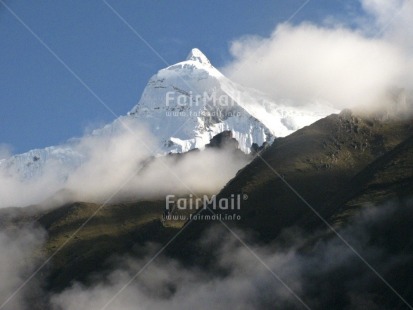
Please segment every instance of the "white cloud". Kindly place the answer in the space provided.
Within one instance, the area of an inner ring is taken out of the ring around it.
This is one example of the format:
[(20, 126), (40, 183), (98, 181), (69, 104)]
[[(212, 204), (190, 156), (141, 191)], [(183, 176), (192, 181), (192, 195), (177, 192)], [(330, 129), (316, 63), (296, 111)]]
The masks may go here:
[(121, 199), (138, 199), (161, 198), (169, 194), (179, 195), (192, 193), (203, 194), (216, 193), (235, 175), (237, 171), (247, 163), (247, 158), (234, 156), (232, 151), (211, 149), (200, 152), (193, 152), (179, 158), (168, 156), (151, 159), (152, 151), (157, 150), (157, 140), (141, 126), (133, 121), (125, 123), (115, 131), (99, 135), (87, 135), (80, 139), (71, 142), (70, 147), (74, 153), (81, 154), (83, 161), (79, 167), (75, 168), (55, 160), (47, 160), (42, 168), (42, 174), (28, 180), (21, 180), (19, 171), (5, 170), (0, 172), (0, 207), (19, 206), (40, 203), (52, 196), (56, 198), (46, 202), (55, 206), (70, 201), (104, 202), (109, 199), (113, 201)]
[[(412, 89), (411, 66), (413, 57), (408, 48), (411, 41), (408, 34), (411, 28), (407, 16), (412, 16), (412, 3), (407, 1), (395, 1), (390, 6), (390, 1), (366, 0), (363, 4), (367, 14), (373, 18), (376, 36), (367, 35), (366, 23), (356, 30), (337, 25), (322, 26), (309, 23), (305, 23), (295, 26), (288, 24), (278, 25), (270, 37), (244, 37), (232, 42), (230, 50), (235, 60), (224, 68), (224, 72), (231, 78), (245, 85), (259, 89), (277, 98), (289, 98), (294, 100), (297, 105), (309, 104), (317, 100), (328, 103), (339, 109), (359, 107), (368, 107), (381, 103), (388, 102), (386, 96), (389, 90), (396, 88)], [(399, 12), (400, 16), (394, 17), (394, 12)]]
[[(180, 157), (169, 156), (148, 160), (151, 154), (139, 143), (135, 139), (129, 132), (124, 135), (110, 140), (99, 138), (97, 146), (96, 141), (85, 141), (84, 144), (89, 148), (92, 144), (91, 153), (87, 155), (89, 160), (70, 176), (66, 188), (73, 192), (78, 200), (101, 201), (119, 189), (119, 193), (116, 198), (140, 199), (159, 198), (169, 194), (175, 195), (193, 193), (203, 193), (208, 194), (217, 192), (235, 175), (237, 171), (247, 163), (246, 159), (234, 157), (231, 151), (207, 149), (201, 152), (192, 152)], [(144, 141), (149, 140), (144, 136)]]

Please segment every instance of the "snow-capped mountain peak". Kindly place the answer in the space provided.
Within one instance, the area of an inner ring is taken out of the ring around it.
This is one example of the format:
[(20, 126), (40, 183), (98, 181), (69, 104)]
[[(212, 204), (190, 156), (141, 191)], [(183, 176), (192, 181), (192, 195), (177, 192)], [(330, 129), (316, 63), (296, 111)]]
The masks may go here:
[(200, 50), (195, 48), (191, 50), (186, 60), (162, 69), (150, 79), (138, 104), (129, 112), (128, 116), (133, 117), (150, 127), (151, 131), (161, 140), (162, 148), (165, 152), (185, 152), (195, 148), (203, 148), (216, 135), (224, 131), (232, 131), (234, 138), (238, 140), (242, 151), (249, 153), (253, 143), (261, 145), (265, 142), (270, 142), (276, 133), (254, 116), (248, 112), (247, 106), (239, 92), (228, 79), (213, 66), (208, 59)]
[(186, 59), (188, 61), (195, 61), (200, 63), (204, 65), (211, 65), (211, 63), (207, 57), (197, 48), (193, 48), (188, 55)]

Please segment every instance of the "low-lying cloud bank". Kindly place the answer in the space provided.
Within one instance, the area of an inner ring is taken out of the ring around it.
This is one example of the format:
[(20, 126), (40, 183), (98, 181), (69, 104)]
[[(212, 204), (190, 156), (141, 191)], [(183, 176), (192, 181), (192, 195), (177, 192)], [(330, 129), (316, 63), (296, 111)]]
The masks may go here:
[[(162, 258), (156, 260), (131, 283), (129, 282), (141, 269), (152, 256), (150, 254), (143, 260), (128, 258), (119, 259), (116, 269), (108, 276), (102, 278), (89, 287), (77, 284), (50, 298), (53, 309), (65, 310), (80, 309), (226, 309), (305, 309), (298, 297), (312, 309), (383, 309), (405, 305), (337, 236), (325, 238), (310, 246), (302, 247), (303, 243), (310, 240), (295, 233), (287, 246), (250, 246), (262, 260), (295, 294), (287, 290), (285, 286), (222, 226), (216, 226), (199, 239), (205, 252), (210, 254), (216, 267), (222, 271), (219, 275), (203, 270), (198, 267), (187, 267), (174, 260)], [(409, 202), (404, 204), (390, 203), (379, 208), (368, 209), (352, 220), (351, 224), (339, 230), (341, 234), (403, 297), (411, 300), (411, 289), (409, 285), (412, 273), (410, 264), (413, 253), (406, 240), (400, 240), (401, 234), (410, 236), (413, 232), (410, 224), (413, 219), (413, 203)], [(245, 240), (245, 234), (236, 232)], [(150, 249), (149, 253), (154, 254), (156, 249)]]
[(168, 194), (209, 193), (214, 193), (220, 190), (247, 162), (246, 156), (234, 156), (233, 150), (225, 149), (207, 149), (198, 152), (194, 151), (181, 155), (168, 156), (154, 158), (147, 148), (142, 146), (143, 143), (148, 144), (148, 138), (147, 134), (141, 135), (141, 142), (134, 140), (136, 129), (134, 133), (124, 132), (121, 137), (117, 136), (108, 142), (105, 138), (97, 138), (98, 143), (103, 145), (96, 145), (95, 137), (83, 142), (89, 150), (88, 154), (89, 160), (70, 176), (67, 182), (67, 189), (76, 194), (76, 199), (98, 201), (115, 193), (114, 199), (125, 197), (132, 199), (146, 199), (163, 197)]
[(330, 105), (337, 109), (358, 108), (370, 109), (387, 107), (396, 103), (403, 114), (407, 109), (411, 111), (413, 105), (411, 99), (413, 88), (413, 52), (411, 18), (413, 14), (413, 3), (408, 0), (389, 1), (381, 0), (362, 0), (361, 3), (367, 15), (359, 20), (359, 25), (356, 29), (347, 26), (341, 21), (334, 22), (330, 19), (323, 25), (304, 23), (298, 25), (284, 24), (278, 25), (270, 37), (247, 36), (233, 41), (230, 50), (234, 58), (233, 62), (226, 66), (223, 70), (228, 77), (240, 83), (263, 91), (275, 98), (289, 98), (291, 104), (312, 106), (315, 102)]
[(205, 194), (218, 192), (247, 162), (247, 158), (240, 156), (234, 156), (233, 150), (223, 149), (207, 149), (201, 152), (191, 152), (182, 156), (169, 156), (154, 158), (158, 150), (158, 141), (139, 124), (133, 121), (124, 120), (113, 132), (106, 132), (96, 135), (89, 135), (71, 142), (67, 147), (78, 162), (66, 161), (61, 161), (57, 158), (48, 158), (44, 163), (40, 174), (23, 180), (19, 171), (13, 168), (0, 171), (0, 207), (23, 206), (31, 204), (42, 203), (47, 199), (53, 196), (55, 197), (47, 203), (56, 205), (75, 200), (93, 202), (101, 202), (118, 200), (124, 198), (137, 200), (163, 197), (168, 194), (198, 193)]

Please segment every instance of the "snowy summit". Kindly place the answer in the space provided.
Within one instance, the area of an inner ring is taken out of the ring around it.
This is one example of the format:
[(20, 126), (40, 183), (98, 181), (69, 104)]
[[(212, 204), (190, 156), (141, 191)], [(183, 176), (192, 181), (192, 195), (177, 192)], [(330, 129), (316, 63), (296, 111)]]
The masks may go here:
[(187, 61), (196, 61), (204, 65), (211, 65), (211, 64), (208, 58), (197, 48), (193, 48), (186, 58)]
[(236, 89), (231, 84), (210, 62), (206, 56), (198, 49), (192, 49), (185, 61), (173, 65), (161, 70), (150, 79), (139, 102), (130, 112), (128, 116), (147, 124), (155, 136), (159, 138), (164, 152), (185, 152), (195, 148), (203, 148), (214, 135), (226, 130), (231, 130), (234, 136), (240, 143), (240, 148), (248, 154), (253, 143), (260, 145), (271, 140), (275, 133), (250, 113), (247, 108), (239, 98), (242, 94)]

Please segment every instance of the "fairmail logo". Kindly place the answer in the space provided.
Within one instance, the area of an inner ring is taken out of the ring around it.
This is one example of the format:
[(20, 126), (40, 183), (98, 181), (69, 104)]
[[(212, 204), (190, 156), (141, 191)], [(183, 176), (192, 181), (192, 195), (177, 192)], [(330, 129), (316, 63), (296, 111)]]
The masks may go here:
[(208, 207), (213, 210), (240, 210), (242, 201), (248, 200), (248, 196), (245, 194), (231, 194), (230, 197), (223, 197), (218, 199), (216, 195), (208, 196), (209, 195), (204, 195), (200, 197), (190, 194), (189, 197), (183, 198), (178, 198), (174, 195), (166, 195), (166, 210), (171, 211), (176, 209), (181, 210), (197, 210), (201, 208), (205, 209)]
[(206, 92), (200, 93), (195, 93), (195, 94), (191, 91), (187, 92), (182, 90), (167, 91), (165, 97), (166, 106), (181, 107), (188, 107), (201, 105), (205, 105), (223, 107), (231, 107), (236, 106), (240, 100), (240, 96), (237, 92), (234, 97), (224, 93), (218, 94), (214, 91), (210, 93)]

